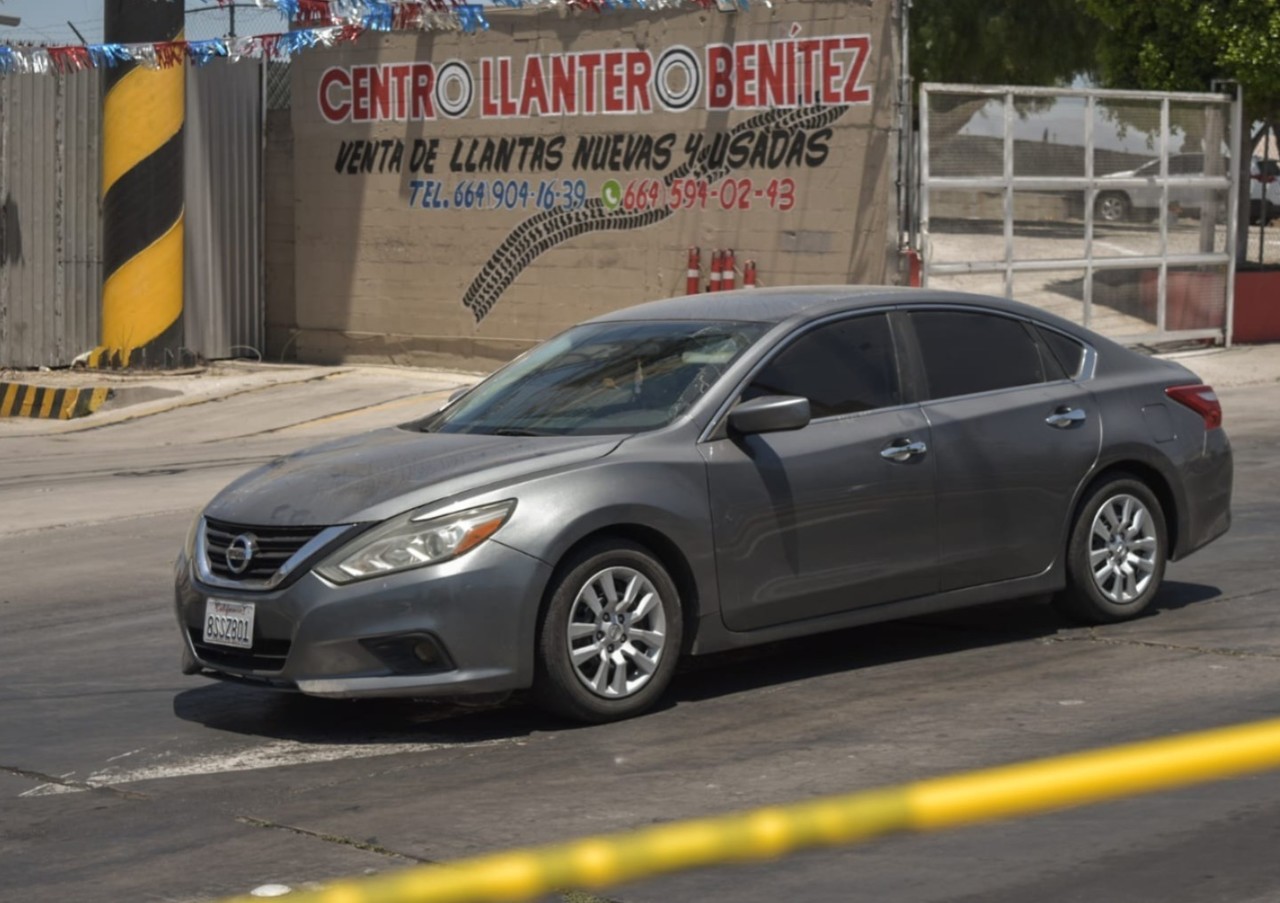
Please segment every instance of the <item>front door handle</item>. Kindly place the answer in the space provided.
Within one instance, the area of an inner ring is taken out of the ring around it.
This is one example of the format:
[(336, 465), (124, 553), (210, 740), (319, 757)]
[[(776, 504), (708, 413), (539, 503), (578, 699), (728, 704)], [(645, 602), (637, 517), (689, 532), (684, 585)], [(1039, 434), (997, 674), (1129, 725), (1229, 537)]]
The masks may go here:
[(906, 462), (927, 452), (927, 447), (924, 442), (903, 438), (895, 441), (880, 451), (881, 457), (887, 460), (900, 463)]
[(1085, 421), (1087, 415), (1083, 409), (1061, 406), (1044, 420), (1049, 425), (1061, 429), (1069, 428)]

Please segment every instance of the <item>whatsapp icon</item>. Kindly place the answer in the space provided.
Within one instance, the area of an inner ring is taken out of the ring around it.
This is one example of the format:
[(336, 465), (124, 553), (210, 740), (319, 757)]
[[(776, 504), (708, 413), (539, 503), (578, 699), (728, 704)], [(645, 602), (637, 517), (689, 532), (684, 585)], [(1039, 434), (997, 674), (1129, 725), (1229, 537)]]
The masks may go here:
[(622, 198), (622, 188), (620, 184), (617, 180), (611, 179), (604, 183), (601, 189), (601, 198), (604, 205), (608, 210), (615, 210), (620, 206)]

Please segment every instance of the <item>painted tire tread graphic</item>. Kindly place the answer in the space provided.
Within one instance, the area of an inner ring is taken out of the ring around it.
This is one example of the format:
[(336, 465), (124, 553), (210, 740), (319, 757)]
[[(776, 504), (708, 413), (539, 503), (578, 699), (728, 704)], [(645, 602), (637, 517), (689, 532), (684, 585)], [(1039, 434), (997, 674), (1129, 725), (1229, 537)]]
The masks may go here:
[[(537, 257), (571, 239), (590, 232), (623, 231), (648, 227), (665, 220), (676, 212), (664, 205), (647, 211), (608, 210), (600, 198), (592, 198), (581, 209), (541, 211), (521, 222), (496, 249), (464, 294), (463, 303), (472, 313), (477, 323), (483, 320), (514, 281)], [(787, 110), (771, 110), (749, 118), (729, 131), (730, 140), (740, 134), (760, 128), (771, 128), (776, 130), (817, 129), (831, 125), (849, 110), (849, 106), (814, 106)], [(704, 179), (713, 184), (727, 177), (736, 168), (725, 165), (713, 168), (707, 162), (709, 148), (704, 148), (697, 157), (678, 166), (662, 178), (662, 184), (668, 189), (675, 179), (689, 178)]]

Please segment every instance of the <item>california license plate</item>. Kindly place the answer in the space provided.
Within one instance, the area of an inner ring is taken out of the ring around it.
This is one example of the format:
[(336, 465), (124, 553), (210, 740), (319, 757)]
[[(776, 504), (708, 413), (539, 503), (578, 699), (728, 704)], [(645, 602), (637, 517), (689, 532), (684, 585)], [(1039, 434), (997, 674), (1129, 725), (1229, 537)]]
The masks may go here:
[(210, 598), (206, 602), (203, 637), (205, 643), (248, 649), (252, 648), (254, 613), (254, 605), (250, 603), (242, 603)]

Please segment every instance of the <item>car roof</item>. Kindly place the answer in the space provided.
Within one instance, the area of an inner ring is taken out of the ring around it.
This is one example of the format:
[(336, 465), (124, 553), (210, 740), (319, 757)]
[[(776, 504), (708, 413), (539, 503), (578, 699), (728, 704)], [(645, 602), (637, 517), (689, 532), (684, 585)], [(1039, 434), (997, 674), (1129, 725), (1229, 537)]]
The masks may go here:
[(824, 285), (774, 288), (755, 288), (682, 296), (642, 304), (622, 309), (595, 318), (589, 322), (652, 320), (744, 321), (777, 324), (794, 318), (809, 319), (843, 311), (892, 305), (974, 305), (1009, 314), (1036, 319), (1076, 334), (1080, 332), (1079, 326), (1045, 311), (1017, 302), (991, 296), (911, 287)]

